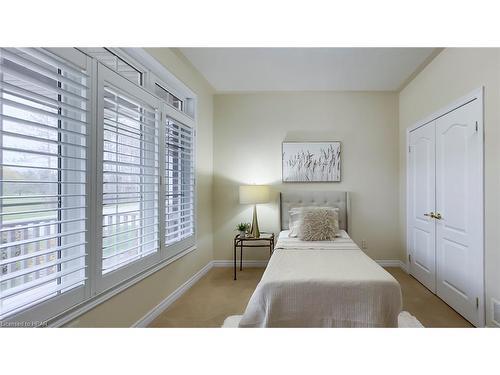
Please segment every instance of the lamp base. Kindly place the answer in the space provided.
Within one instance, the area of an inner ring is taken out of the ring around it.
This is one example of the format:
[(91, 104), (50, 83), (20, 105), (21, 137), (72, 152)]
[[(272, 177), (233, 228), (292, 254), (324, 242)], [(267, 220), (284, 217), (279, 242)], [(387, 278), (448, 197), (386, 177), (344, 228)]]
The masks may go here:
[(257, 238), (261, 237), (260, 236), (260, 233), (258, 225), (256, 204), (255, 206), (254, 204), (253, 217), (251, 228), (251, 233), (252, 237)]

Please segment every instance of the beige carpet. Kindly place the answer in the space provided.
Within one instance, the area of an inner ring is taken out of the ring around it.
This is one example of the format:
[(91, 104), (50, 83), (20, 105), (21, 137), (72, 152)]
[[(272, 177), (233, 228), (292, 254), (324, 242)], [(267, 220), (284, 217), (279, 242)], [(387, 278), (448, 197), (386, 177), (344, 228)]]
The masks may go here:
[(233, 268), (213, 268), (199, 281), (165, 311), (152, 322), (151, 327), (220, 327), (227, 316), (242, 314), (265, 269), (263, 268), (247, 268), (238, 273), (238, 281), (233, 281)]
[[(262, 275), (264, 268), (248, 268), (238, 273), (238, 280), (234, 281), (232, 276), (233, 268), (213, 268), (197, 283), (151, 323), (150, 327), (221, 327), (225, 319), (230, 316), (243, 314), (249, 299)], [(429, 291), (413, 278), (398, 268), (386, 268), (400, 282), (403, 294), (403, 310), (407, 311), (421, 322), (424, 327), (472, 327), (469, 323), (440, 299)]]

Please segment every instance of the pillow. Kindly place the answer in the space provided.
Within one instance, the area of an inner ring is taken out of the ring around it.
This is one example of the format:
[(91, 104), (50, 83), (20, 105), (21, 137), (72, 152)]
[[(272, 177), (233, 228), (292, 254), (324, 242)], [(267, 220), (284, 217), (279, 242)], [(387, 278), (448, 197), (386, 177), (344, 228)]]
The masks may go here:
[(317, 208), (315, 209), (307, 209), (302, 212), (302, 218), (299, 231), (299, 239), (306, 241), (333, 241), (339, 232), (338, 213), (338, 208)]
[(289, 210), (289, 227), (290, 231), (287, 237), (295, 237), (293, 238), (301, 237), (301, 226), (304, 212), (314, 210), (335, 210), (337, 219), (336, 222), (336, 236), (339, 236), (340, 230), (339, 226), (338, 217), (339, 208), (330, 207), (310, 206), (303, 206), (301, 207), (294, 207)]
[(289, 227), (290, 231), (289, 233), (289, 237), (298, 237), (299, 235), (300, 226), (302, 219), (302, 210), (297, 208), (295, 208), (289, 211)]
[(289, 233), (289, 237), (299, 237), (300, 233), (300, 226), (302, 221), (303, 211), (306, 209), (315, 209), (315, 207), (294, 207), (289, 210), (289, 227), (290, 231)]

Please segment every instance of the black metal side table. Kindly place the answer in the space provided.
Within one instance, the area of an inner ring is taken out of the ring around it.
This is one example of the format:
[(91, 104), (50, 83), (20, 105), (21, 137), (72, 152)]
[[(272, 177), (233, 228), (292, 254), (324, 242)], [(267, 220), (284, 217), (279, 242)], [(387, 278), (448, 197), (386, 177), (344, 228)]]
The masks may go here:
[(237, 248), (240, 247), (240, 272), (242, 269), (243, 247), (262, 247), (269, 248), (271, 257), (274, 247), (274, 233), (261, 232), (259, 238), (249, 237), (240, 237), (239, 234), (235, 236), (234, 241), (234, 280), (236, 280), (237, 256)]

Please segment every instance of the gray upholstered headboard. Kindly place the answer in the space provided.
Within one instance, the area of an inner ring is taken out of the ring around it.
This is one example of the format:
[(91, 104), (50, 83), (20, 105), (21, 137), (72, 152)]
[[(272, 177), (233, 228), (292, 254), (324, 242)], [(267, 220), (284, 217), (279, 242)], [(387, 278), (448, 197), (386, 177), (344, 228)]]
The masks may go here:
[(292, 192), (280, 192), (280, 212), (281, 230), (285, 230), (289, 229), (289, 210), (294, 207), (309, 206), (332, 207), (339, 207), (339, 227), (348, 233), (349, 209), (350, 211), (349, 193), (342, 191), (294, 191)]

